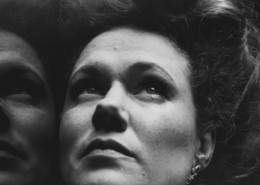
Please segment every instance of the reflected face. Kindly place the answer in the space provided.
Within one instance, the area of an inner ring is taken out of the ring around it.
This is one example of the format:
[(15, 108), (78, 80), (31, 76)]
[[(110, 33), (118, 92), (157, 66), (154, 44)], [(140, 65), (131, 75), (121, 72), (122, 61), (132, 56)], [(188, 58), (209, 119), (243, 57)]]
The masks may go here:
[(187, 61), (171, 42), (159, 35), (131, 28), (122, 27), (101, 34), (95, 38), (85, 47), (76, 63), (69, 82), (69, 86), (60, 129), (61, 155), (61, 161), (63, 177), (68, 184), (82, 185), (89, 184), (98, 185), (102, 184), (149, 185), (167, 184), (180, 185), (186, 184), (187, 178), (194, 163), (194, 158), (199, 139), (196, 133), (195, 112), (188, 76)]
[(52, 161), (50, 159), (54, 136), (55, 119), (54, 118), (54, 107), (51, 94), (48, 86), (46, 80), (43, 67), (34, 50), (22, 39), (18, 36), (10, 32), (6, 31), (0, 30), (0, 184), (17, 185), (22, 184), (26, 185), (33, 184), (44, 184), (46, 177), (50, 170)]

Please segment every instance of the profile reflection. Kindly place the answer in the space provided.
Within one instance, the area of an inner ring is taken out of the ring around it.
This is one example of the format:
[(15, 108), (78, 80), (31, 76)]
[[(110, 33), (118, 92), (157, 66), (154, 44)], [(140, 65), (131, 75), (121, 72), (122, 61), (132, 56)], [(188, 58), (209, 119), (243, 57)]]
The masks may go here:
[(55, 124), (54, 105), (49, 86), (48, 86), (43, 64), (38, 57), (35, 50), (24, 40), (19, 36), (14, 33), (7, 30), (0, 30), (0, 184), (19, 185), (49, 184), (49, 180), (53, 179), (50, 173), (53, 163), (52, 158), (54, 153), (52, 153), (55, 135)]

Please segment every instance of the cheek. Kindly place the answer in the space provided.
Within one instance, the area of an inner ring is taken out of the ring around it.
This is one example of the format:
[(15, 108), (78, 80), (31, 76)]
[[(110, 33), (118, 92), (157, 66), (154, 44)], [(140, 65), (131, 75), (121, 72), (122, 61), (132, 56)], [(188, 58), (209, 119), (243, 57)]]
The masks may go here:
[[(158, 105), (139, 110), (141, 109), (136, 109), (135, 116), (132, 117), (133, 128), (141, 144), (142, 148), (140, 152), (141, 159), (144, 169), (149, 177), (158, 180), (158, 182), (167, 182), (166, 184), (182, 184), (183, 179), (186, 179), (194, 159), (196, 144), (198, 140), (196, 135), (195, 116), (192, 110), (187, 109), (182, 106), (166, 106), (162, 108)], [(163, 183), (156, 183), (161, 184)]]
[(26, 142), (35, 147), (44, 148), (49, 148), (51, 143), (52, 143), (55, 138), (55, 128), (57, 123), (55, 123), (55, 117), (54, 112), (52, 107), (37, 108), (32, 106), (27, 107), (11, 106), (9, 108), (9, 112), (11, 123), (13, 127), (13, 131), (23, 139), (28, 141)]
[(59, 133), (60, 135), (60, 141), (63, 152), (65, 151), (72, 150), (72, 149), (76, 142), (91, 130), (92, 126), (92, 119), (93, 111), (91, 108), (85, 107), (76, 107), (66, 111), (62, 116)]
[(146, 147), (150, 154), (154, 155), (154, 157), (159, 156), (160, 159), (169, 155), (176, 154), (185, 155), (190, 154), (194, 151), (196, 139), (196, 134), (195, 115), (192, 109), (188, 109), (182, 106), (171, 106), (171, 104), (167, 104), (169, 106), (159, 107), (160, 105), (148, 108), (141, 110), (135, 112), (133, 123), (135, 123), (135, 131), (137, 134), (139, 139), (145, 147)]

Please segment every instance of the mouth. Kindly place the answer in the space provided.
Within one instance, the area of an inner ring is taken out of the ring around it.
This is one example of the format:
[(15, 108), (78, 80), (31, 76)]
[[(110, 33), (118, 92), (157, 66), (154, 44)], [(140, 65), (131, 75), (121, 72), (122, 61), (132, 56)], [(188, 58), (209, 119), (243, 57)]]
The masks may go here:
[(13, 146), (7, 142), (3, 140), (0, 140), (0, 157), (5, 157), (8, 156), (6, 157), (14, 156), (12, 157), (22, 158), (24, 157), (20, 151)]
[(119, 143), (113, 140), (106, 140), (96, 139), (90, 143), (84, 151), (81, 156), (82, 157), (93, 155), (113, 156), (120, 155), (126, 156), (128, 157), (135, 158), (135, 155), (125, 147)]

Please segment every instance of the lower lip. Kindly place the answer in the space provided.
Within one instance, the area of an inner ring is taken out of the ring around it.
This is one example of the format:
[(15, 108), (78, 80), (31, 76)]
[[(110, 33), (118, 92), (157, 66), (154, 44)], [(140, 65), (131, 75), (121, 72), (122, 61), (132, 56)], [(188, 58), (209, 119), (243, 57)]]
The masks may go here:
[(16, 166), (20, 164), (21, 164), (22, 160), (23, 162), (22, 158), (19, 157), (14, 154), (11, 153), (5, 150), (0, 150), (0, 172), (3, 171), (10, 170), (18, 167)]
[(97, 156), (98, 158), (98, 156), (111, 157), (129, 157), (125, 155), (114, 150), (107, 149), (101, 150), (103, 149), (97, 149), (95, 150), (94, 150), (87, 155), (89, 157), (93, 157)]
[(9, 159), (14, 158), (18, 158), (18, 156), (9, 152), (5, 150), (0, 150), (0, 158), (7, 158), (5, 159), (11, 158)]

